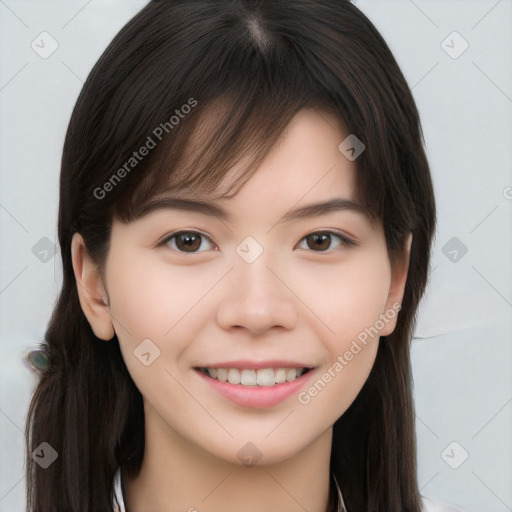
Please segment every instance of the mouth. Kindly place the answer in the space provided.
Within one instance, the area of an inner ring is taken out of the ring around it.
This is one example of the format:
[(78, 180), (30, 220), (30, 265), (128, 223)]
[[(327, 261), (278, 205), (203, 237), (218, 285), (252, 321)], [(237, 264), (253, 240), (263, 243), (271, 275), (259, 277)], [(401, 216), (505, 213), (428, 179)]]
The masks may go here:
[(246, 361), (223, 363), (206, 367), (194, 367), (198, 376), (215, 391), (237, 405), (252, 408), (270, 408), (283, 402), (300, 391), (315, 373), (315, 368), (304, 366), (300, 364), (281, 361), (255, 363)]
[(198, 367), (196, 370), (211, 378), (220, 382), (249, 387), (270, 387), (286, 383), (292, 382), (313, 369), (306, 367), (289, 367), (247, 368), (205, 367)]

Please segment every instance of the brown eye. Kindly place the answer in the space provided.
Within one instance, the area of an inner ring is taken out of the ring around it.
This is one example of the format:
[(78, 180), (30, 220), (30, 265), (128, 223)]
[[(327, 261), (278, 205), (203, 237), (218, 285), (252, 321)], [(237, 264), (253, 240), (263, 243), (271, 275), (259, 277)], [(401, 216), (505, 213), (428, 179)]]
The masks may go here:
[(329, 231), (320, 232), (312, 233), (303, 238), (306, 243), (308, 248), (316, 252), (324, 252), (328, 251), (332, 242), (333, 238), (342, 241), (337, 245), (346, 246), (356, 245), (352, 240), (340, 234)]
[(308, 243), (308, 247), (314, 250), (324, 251), (328, 249), (331, 243), (331, 238), (329, 234), (325, 233), (318, 234), (312, 234), (306, 237)]
[(194, 231), (182, 231), (172, 235), (165, 239), (162, 243), (168, 245), (179, 252), (192, 253), (204, 251), (197, 251), (201, 246), (203, 240), (209, 240), (209, 238), (202, 234)]

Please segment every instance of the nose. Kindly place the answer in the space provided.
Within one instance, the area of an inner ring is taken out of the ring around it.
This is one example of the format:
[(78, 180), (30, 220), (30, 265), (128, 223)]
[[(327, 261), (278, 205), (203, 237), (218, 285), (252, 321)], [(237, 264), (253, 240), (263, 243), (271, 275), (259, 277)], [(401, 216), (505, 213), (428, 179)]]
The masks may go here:
[(289, 273), (281, 271), (263, 254), (256, 261), (249, 263), (241, 259), (235, 262), (233, 270), (227, 275), (221, 291), (222, 297), (217, 310), (217, 321), (220, 327), (227, 330), (235, 328), (246, 329), (254, 337), (263, 335), (272, 328), (294, 329), (298, 320), (297, 299), (292, 290), (293, 288)]

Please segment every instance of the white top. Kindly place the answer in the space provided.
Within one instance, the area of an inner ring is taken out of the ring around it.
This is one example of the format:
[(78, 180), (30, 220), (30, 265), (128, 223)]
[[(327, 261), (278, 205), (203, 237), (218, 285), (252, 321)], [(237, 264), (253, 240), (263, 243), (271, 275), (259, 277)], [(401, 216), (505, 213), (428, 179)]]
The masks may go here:
[[(425, 497), (422, 497), (423, 512), (466, 512), (461, 509), (444, 504), (436, 503)], [(115, 476), (114, 487), (114, 491), (121, 508), (119, 510), (113, 503), (115, 512), (126, 512), (124, 502), (121, 485), (121, 472), (119, 469)], [(341, 492), (337, 482), (336, 483), (339, 501), (338, 506), (338, 512), (347, 512), (345, 506)]]

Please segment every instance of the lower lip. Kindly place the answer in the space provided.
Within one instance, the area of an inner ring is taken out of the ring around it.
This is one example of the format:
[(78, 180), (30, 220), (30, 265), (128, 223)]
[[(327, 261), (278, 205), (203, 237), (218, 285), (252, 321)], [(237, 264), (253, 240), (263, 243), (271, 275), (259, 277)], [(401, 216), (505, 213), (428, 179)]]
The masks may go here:
[(249, 407), (264, 408), (271, 407), (285, 400), (292, 395), (296, 394), (311, 376), (313, 373), (313, 369), (291, 382), (287, 382), (270, 386), (247, 386), (232, 384), (228, 382), (221, 382), (206, 375), (199, 370), (195, 371), (211, 386), (225, 397), (239, 405)]

